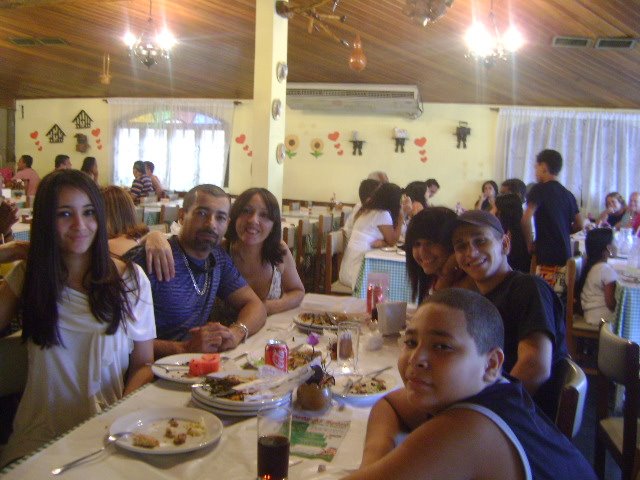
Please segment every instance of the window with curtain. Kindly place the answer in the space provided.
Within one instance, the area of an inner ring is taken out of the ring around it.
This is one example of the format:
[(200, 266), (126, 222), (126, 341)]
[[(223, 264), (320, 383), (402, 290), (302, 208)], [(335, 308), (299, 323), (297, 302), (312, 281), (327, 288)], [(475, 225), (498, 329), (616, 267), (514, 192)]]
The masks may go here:
[(225, 104), (220, 105), (205, 101), (202, 105), (186, 100), (181, 102), (164, 100), (156, 102), (143, 99), (125, 99), (123, 103), (113, 102), (116, 112), (114, 126), (114, 184), (129, 186), (133, 180), (132, 165), (137, 160), (154, 162), (155, 173), (167, 190), (186, 191), (199, 184), (209, 183), (224, 187), (225, 174), (229, 148), (229, 139), (231, 128), (229, 110)]

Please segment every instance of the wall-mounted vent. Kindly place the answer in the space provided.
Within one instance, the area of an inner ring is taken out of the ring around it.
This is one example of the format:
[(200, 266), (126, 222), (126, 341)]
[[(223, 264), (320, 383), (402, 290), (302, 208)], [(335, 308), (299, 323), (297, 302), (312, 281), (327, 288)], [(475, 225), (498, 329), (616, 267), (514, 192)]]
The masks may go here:
[(633, 49), (638, 40), (632, 38), (598, 38), (596, 41), (595, 48), (600, 49)]
[(48, 46), (66, 45), (70, 45), (69, 44), (65, 39), (57, 37), (39, 37), (41, 38), (37, 38), (37, 40), (40, 44)]
[(36, 39), (35, 38), (21, 37), (11, 37), (7, 40), (12, 44), (18, 46), (26, 47), (35, 46), (39, 45)]
[(12, 37), (7, 40), (11, 43), (17, 46), (26, 47), (45, 46), (49, 46), (70, 45), (65, 39), (57, 37), (41, 37), (37, 38), (25, 37)]
[(581, 48), (590, 47), (592, 43), (591, 39), (587, 37), (580, 37), (560, 36), (556, 36), (553, 38), (552, 45), (553, 47), (566, 48)]

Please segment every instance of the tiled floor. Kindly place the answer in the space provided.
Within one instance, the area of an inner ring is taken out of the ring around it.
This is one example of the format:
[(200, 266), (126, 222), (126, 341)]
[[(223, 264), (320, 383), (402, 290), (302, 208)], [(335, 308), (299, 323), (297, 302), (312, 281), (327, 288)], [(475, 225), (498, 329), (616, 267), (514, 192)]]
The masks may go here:
[[(595, 411), (596, 401), (595, 386), (594, 377), (589, 376), (589, 386), (581, 430), (574, 440), (576, 445), (593, 466), (593, 459), (595, 436), (595, 423), (596, 415)], [(617, 465), (609, 455), (607, 455), (606, 473), (605, 480), (620, 480), (621, 476), (621, 472)]]

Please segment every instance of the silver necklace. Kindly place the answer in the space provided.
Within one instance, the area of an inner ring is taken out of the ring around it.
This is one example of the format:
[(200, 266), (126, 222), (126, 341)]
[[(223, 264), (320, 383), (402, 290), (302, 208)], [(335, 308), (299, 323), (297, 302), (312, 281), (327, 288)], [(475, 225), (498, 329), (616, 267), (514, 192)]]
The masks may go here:
[(209, 286), (209, 256), (205, 261), (205, 268), (206, 272), (205, 277), (205, 282), (201, 291), (198, 286), (195, 279), (194, 275), (190, 267), (189, 262), (186, 256), (182, 250), (180, 250), (186, 267), (190, 275), (192, 282), (194, 288), (198, 296), (202, 296), (206, 294), (208, 290)]

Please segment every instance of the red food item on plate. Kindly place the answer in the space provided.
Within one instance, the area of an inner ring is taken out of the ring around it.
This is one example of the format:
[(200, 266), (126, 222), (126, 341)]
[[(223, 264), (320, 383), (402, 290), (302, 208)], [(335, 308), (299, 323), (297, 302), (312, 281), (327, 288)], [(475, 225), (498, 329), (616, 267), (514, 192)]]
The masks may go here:
[(189, 376), (203, 376), (215, 372), (219, 371), (220, 365), (220, 355), (216, 353), (214, 354), (204, 354), (201, 358), (197, 359), (192, 359), (189, 363)]

